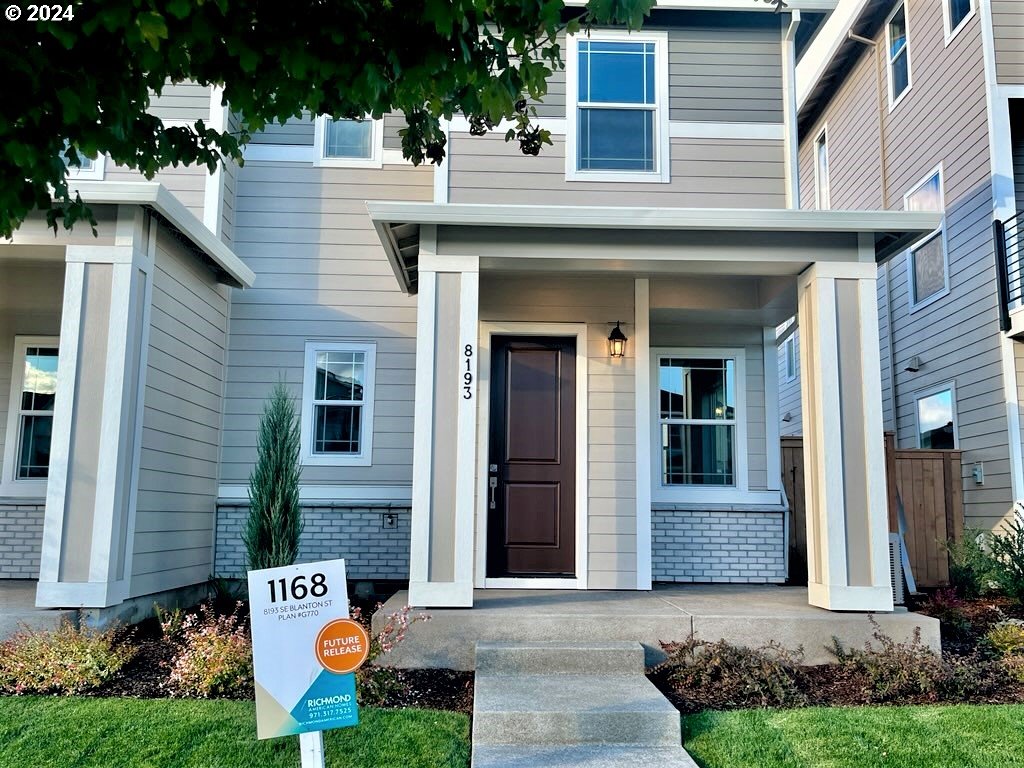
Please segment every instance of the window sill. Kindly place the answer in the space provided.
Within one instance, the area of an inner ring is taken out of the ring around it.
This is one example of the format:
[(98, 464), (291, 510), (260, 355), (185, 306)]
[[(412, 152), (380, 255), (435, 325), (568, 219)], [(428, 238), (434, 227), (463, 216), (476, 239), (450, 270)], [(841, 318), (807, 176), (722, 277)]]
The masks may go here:
[(316, 455), (306, 455), (301, 458), (300, 462), (302, 466), (332, 466), (336, 467), (351, 466), (372, 466), (372, 460), (370, 456), (338, 456)]
[(897, 98), (893, 99), (890, 98), (888, 110), (890, 114), (905, 100), (912, 89), (913, 86), (909, 85)]
[(944, 40), (944, 46), (948, 47), (960, 34), (968, 25), (971, 20), (976, 14), (976, 11), (973, 7), (969, 14), (962, 19), (959, 25), (954, 29), (945, 33)]
[(368, 158), (314, 158), (314, 166), (319, 167), (342, 168), (356, 168), (379, 169), (383, 167), (383, 159), (380, 157)]
[(0, 499), (12, 499), (34, 501), (44, 501), (47, 494), (48, 480), (22, 480), (4, 483), (0, 483)]
[(633, 183), (647, 183), (651, 184), (670, 183), (671, 179), (668, 173), (659, 171), (649, 172), (587, 171), (580, 171), (566, 171), (566, 182), (610, 182)]
[(913, 314), (939, 301), (949, 295), (950, 290), (948, 287), (943, 290), (918, 302), (909, 302), (908, 313)]
[(717, 506), (732, 507), (739, 505), (781, 505), (781, 492), (773, 490), (749, 490), (732, 487), (703, 488), (697, 487), (669, 489), (662, 487), (652, 489), (652, 508), (708, 508)]
[(785, 511), (786, 507), (778, 497), (778, 493), (773, 492), (776, 497), (776, 501), (772, 503), (703, 503), (691, 502), (681, 503), (653, 502), (651, 506), (653, 511), (674, 512), (694, 511), (711, 512), (719, 511), (726, 512), (755, 512), (776, 513)]

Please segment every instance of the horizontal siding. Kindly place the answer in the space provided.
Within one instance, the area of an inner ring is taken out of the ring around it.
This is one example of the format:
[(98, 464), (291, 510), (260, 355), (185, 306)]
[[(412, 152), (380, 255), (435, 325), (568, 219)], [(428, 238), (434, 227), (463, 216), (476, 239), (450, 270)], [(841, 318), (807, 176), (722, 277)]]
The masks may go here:
[(553, 137), (553, 146), (545, 147), (537, 157), (523, 156), (516, 142), (506, 143), (503, 136), (472, 137), (467, 134), (455, 133), (451, 136), (451, 163), (449, 175), (450, 202), (458, 203), (536, 204), (541, 205), (621, 205), (675, 207), (730, 207), (775, 208), (784, 206), (784, 159), (782, 142), (770, 140), (671, 139), (672, 175), (671, 184), (565, 181), (565, 140), (558, 136)]
[(316, 168), (305, 164), (248, 162), (239, 172), (235, 205), (236, 217), (234, 251), (257, 273), (255, 287), (235, 294), (231, 309), (231, 335), (222, 460), (222, 482), (244, 486), (255, 461), (256, 430), (265, 399), (279, 379), (287, 384), (298, 400), (301, 396), (304, 348), (306, 340), (370, 340), (378, 342), (372, 467), (303, 467), (303, 481), (310, 484), (411, 484), (413, 393), (415, 362), (415, 299), (401, 293), (366, 211), (365, 200), (433, 200), (432, 170), (402, 165), (373, 169)]
[(785, 344), (778, 345), (777, 350), (779, 393), (779, 403), (780, 435), (785, 436), (802, 434), (802, 411), (800, 377), (800, 367), (799, 330), (795, 330), (794, 337), (796, 341), (795, 354), (796, 375), (793, 380), (787, 382), (787, 368)]
[(205, 580), (213, 570), (212, 553), (218, 477), (218, 452), (227, 347), (227, 328), (230, 293), (163, 228), (158, 233), (152, 299), (132, 575), (132, 594), (139, 595), (184, 586)]
[(608, 317), (623, 319), (629, 334), (629, 318), (634, 318), (633, 281), (627, 278), (567, 278), (554, 285), (551, 281), (532, 277), (483, 275), (480, 284), (480, 321), (567, 322), (587, 324), (589, 460), (588, 529), (589, 589), (633, 589), (636, 585), (635, 366), (631, 345), (627, 345), (627, 356), (617, 361), (607, 357)]
[(990, 0), (991, 4), (996, 63), (997, 79), (1000, 84), (1024, 84), (1024, 8), (1019, 0)]
[(303, 146), (314, 146), (314, 121), (308, 112), (304, 112), (302, 118), (294, 118), (286, 120), (284, 124), (270, 123), (261, 131), (253, 133), (250, 140), (250, 144), (269, 144)]
[(148, 112), (155, 115), (165, 122), (185, 122), (191, 124), (200, 118), (208, 123), (211, 105), (211, 88), (191, 82), (176, 83), (167, 83), (161, 93), (152, 95)]

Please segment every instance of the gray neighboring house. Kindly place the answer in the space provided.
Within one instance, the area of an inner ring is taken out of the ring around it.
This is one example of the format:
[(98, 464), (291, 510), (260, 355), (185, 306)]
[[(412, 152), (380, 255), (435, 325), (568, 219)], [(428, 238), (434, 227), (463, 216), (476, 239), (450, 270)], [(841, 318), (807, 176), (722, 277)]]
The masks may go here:
[[(1020, 251), (1015, 217), (1024, 210), (1024, 4), (1014, 0), (843, 0), (805, 51), (797, 66), (800, 143), (800, 204), (803, 209), (933, 210), (943, 212), (943, 226), (878, 267), (878, 298), (884, 423), (902, 448), (957, 448), (962, 450), (965, 524), (975, 528), (995, 528), (1024, 494), (1020, 402), (1024, 373), (1024, 349), (1020, 311)], [(799, 330), (789, 327), (779, 333), (780, 429), (783, 435), (801, 433)], [(1007, 332), (1001, 330), (998, 272), (1007, 268), (997, 252), (993, 221), (1008, 221), (1009, 269), (1017, 299), (1010, 304)]]
[[(565, 40), (568, 67), (538, 109), (555, 142), (538, 157), (525, 157), (499, 135), (473, 139), (465, 119), (450, 122), (448, 159), (440, 169), (410, 166), (399, 152), (400, 115), (359, 122), (309, 117), (267, 130), (248, 147), (243, 168), (168, 170), (148, 185), (98, 159), (79, 188), (102, 212), (99, 241), (82, 232), (55, 242), (33, 218), (0, 253), (0, 377), (0, 403), (8, 403), (0, 513), (0, 577), (39, 577), (37, 604), (113, 611), (244, 569), (239, 539), (260, 411), (274, 382), (289, 384), (302, 412), (304, 559), (346, 557), (353, 580), (408, 580), (413, 605), (471, 607), (475, 589), (650, 589), (653, 582), (781, 583), (786, 577), (786, 502), (781, 488), (776, 326), (798, 316), (809, 524), (809, 602), (833, 610), (893, 610), (884, 469), (873, 448), (882, 437), (881, 357), (878, 348), (877, 264), (936, 229), (942, 216), (932, 211), (800, 211), (796, 55), (836, 0), (792, 0), (785, 14), (750, 0), (664, 0), (640, 33), (605, 28)], [(218, 92), (179, 83), (165, 88), (153, 109), (167, 120), (232, 124)]]

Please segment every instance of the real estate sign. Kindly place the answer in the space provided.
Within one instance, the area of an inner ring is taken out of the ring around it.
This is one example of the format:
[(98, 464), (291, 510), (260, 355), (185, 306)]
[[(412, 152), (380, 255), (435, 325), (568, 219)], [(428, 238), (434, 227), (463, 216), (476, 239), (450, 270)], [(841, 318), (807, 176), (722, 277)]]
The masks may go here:
[(346, 577), (344, 559), (253, 571), (248, 572), (257, 716), (257, 737), (262, 739), (320, 731), (358, 724), (354, 671), (366, 660), (369, 651), (367, 634), (359, 624), (349, 619)]

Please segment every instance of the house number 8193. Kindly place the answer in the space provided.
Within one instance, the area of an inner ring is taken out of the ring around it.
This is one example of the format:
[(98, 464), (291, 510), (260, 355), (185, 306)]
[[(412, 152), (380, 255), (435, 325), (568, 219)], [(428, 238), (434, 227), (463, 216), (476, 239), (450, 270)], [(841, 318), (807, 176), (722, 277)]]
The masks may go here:
[(472, 399), (473, 395), (473, 389), (472, 385), (474, 380), (472, 369), (473, 346), (470, 344), (465, 344), (463, 352), (465, 369), (462, 373), (462, 379), (463, 399)]

